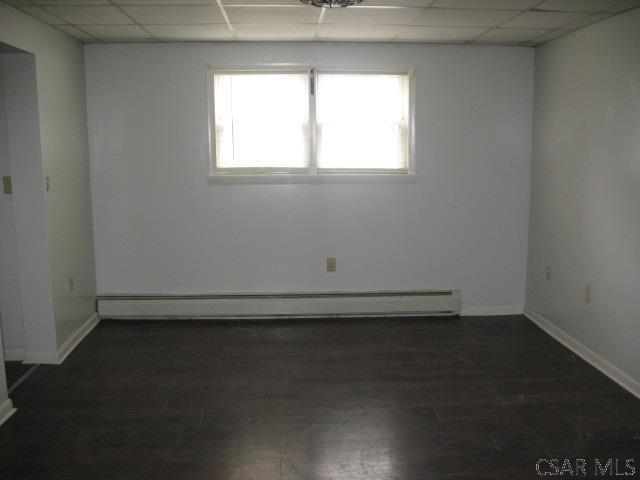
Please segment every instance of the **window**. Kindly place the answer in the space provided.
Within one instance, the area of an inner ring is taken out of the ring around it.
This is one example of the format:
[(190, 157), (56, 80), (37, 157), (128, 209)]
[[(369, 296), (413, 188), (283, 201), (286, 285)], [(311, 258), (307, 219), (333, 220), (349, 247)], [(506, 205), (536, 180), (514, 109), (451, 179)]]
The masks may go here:
[(317, 99), (318, 171), (359, 171), (363, 170), (396, 171), (406, 171), (408, 152), (408, 75), (372, 74), (348, 74), (318, 73)]
[(410, 143), (409, 114), (410, 110), (409, 75), (405, 73), (358, 72), (354, 73), (301, 70), (264, 70), (242, 71), (217, 70), (212, 73), (213, 100), (211, 120), (212, 167), (214, 175), (269, 174), (305, 174), (309, 175), (354, 174), (409, 173)]
[(270, 172), (282, 172), (307, 171), (309, 163), (309, 83), (307, 72), (225, 72), (214, 74), (214, 88), (216, 169), (234, 172), (248, 170)]

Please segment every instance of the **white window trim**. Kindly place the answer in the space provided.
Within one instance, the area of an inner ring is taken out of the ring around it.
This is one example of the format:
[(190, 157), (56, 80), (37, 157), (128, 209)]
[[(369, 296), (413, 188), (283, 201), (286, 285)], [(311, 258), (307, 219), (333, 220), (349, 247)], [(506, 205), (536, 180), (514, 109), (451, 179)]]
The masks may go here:
[[(208, 139), (207, 180), (209, 184), (315, 184), (338, 183), (413, 183), (417, 182), (415, 155), (416, 151), (415, 140), (415, 113), (416, 95), (415, 68), (386, 68), (382, 67), (364, 68), (333, 68), (320, 65), (314, 66), (303, 64), (260, 64), (249, 66), (207, 66)], [(409, 147), (406, 170), (392, 170), (368, 169), (348, 170), (344, 169), (334, 170), (325, 169), (319, 171), (317, 165), (317, 131), (315, 105), (315, 92), (309, 94), (309, 127), (310, 131), (309, 146), (309, 167), (297, 169), (261, 168), (249, 169), (248, 168), (216, 170), (216, 163), (214, 81), (214, 72), (256, 72), (261, 71), (308, 71), (313, 83), (317, 87), (316, 73), (391, 74), (401, 74), (409, 76), (408, 125)]]

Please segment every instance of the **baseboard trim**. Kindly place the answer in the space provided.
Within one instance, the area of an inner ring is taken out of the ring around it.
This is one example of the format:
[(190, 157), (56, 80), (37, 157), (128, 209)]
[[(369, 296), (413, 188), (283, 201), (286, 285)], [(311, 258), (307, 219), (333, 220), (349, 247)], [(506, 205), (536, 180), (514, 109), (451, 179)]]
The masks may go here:
[(7, 398), (0, 406), (0, 426), (6, 422), (17, 410), (13, 405), (11, 399)]
[(57, 351), (49, 352), (36, 352), (26, 351), (24, 356), (23, 363), (28, 364), (49, 364), (56, 365), (60, 363), (58, 353)]
[(97, 313), (93, 313), (55, 352), (25, 352), (23, 363), (30, 364), (50, 364), (57, 365), (62, 364), (67, 357), (74, 349), (95, 327), (99, 322), (99, 317)]
[(597, 369), (605, 375), (638, 398), (640, 398), (640, 383), (632, 377), (576, 339), (565, 331), (554, 324), (549, 320), (529, 307), (524, 306), (524, 315), (548, 334), (567, 348)]
[(60, 364), (62, 363), (84, 338), (96, 327), (100, 320), (97, 312), (91, 315), (59, 348), (57, 352)]
[(454, 315), (459, 315), (461, 303), (461, 295), (459, 290), (430, 290), (426, 291), (340, 292), (276, 293), (197, 294), (189, 295), (174, 294), (98, 295), (98, 311), (101, 318), (147, 319), (152, 318), (197, 318), (266, 319), (273, 318), (336, 317)]
[(491, 316), (514, 315), (522, 315), (523, 311), (523, 305), (500, 305), (496, 306), (462, 307), (461, 316)]
[(4, 357), (5, 361), (24, 361), (25, 357), (25, 349), (19, 348), (10, 348), (4, 350)]

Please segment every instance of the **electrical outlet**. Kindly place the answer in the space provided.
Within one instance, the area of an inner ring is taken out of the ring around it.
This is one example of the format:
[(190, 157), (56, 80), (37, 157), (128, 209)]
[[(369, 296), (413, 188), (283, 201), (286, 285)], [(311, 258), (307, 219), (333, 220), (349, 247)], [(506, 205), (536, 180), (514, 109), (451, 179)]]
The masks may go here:
[(326, 262), (326, 268), (327, 272), (335, 272), (336, 270), (336, 258), (334, 257), (327, 257)]
[(2, 176), (4, 194), (8, 195), (12, 194), (12, 180), (11, 176)]
[(75, 286), (74, 277), (72, 276), (70, 277), (68, 277), (68, 284), (69, 292), (74, 292)]
[(592, 289), (591, 285), (587, 284), (585, 287), (585, 302), (590, 304), (591, 303), (592, 295)]
[(551, 269), (548, 265), (545, 270), (545, 278), (546, 282), (550, 282), (551, 280)]

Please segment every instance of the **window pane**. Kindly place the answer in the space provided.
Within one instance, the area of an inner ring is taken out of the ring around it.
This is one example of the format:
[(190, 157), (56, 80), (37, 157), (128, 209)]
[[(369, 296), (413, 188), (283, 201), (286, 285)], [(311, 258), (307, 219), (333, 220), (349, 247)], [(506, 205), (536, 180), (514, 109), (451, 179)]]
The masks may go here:
[(317, 104), (318, 152), (318, 169), (373, 169), (406, 170), (408, 153), (408, 76), (393, 74), (343, 74), (319, 73), (318, 77)]
[(214, 73), (214, 94), (216, 153), (216, 165), (217, 169), (232, 168), (278, 168), (287, 169), (308, 167), (309, 155), (309, 112), (308, 72), (282, 73), (284, 72), (234, 73)]

